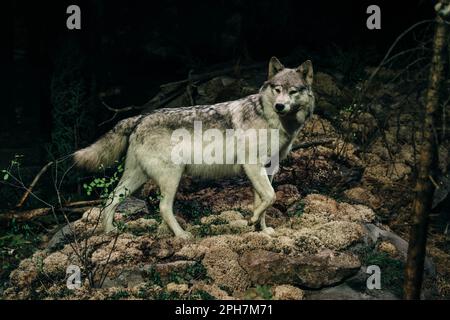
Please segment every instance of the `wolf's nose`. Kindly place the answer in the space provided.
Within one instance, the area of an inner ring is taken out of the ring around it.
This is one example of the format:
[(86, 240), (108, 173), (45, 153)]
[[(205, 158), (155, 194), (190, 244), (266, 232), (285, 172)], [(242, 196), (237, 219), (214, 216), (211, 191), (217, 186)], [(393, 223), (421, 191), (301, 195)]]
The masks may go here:
[(280, 112), (284, 110), (285, 106), (286, 105), (278, 103), (274, 105), (276, 106), (275, 107), (276, 111), (280, 111)]

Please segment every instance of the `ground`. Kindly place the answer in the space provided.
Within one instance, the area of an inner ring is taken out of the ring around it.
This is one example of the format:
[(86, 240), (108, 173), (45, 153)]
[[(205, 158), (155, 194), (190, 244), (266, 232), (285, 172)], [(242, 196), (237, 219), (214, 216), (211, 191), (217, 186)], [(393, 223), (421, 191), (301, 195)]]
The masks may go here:
[[(291, 154), (281, 165), (281, 170), (274, 180), (277, 201), (268, 211), (267, 223), (275, 229), (273, 237), (260, 232), (248, 224), (253, 202), (251, 186), (245, 179), (203, 182), (187, 177), (182, 181), (175, 205), (176, 214), (181, 226), (195, 235), (194, 239), (186, 240), (174, 238), (167, 226), (161, 222), (158, 212), (158, 190), (150, 180), (135, 197), (124, 200), (115, 216), (121, 231), (116, 235), (98, 235), (95, 231), (100, 209), (93, 208), (85, 212), (82, 218), (66, 226), (30, 257), (22, 260), (18, 268), (11, 272), (8, 286), (2, 296), (7, 299), (259, 299), (395, 299), (402, 296), (403, 269), (407, 247), (407, 235), (417, 152), (410, 139), (420, 144), (420, 133), (411, 124), (418, 115), (396, 112), (397, 105), (392, 101), (402, 101), (403, 95), (395, 90), (379, 90), (369, 93), (374, 101), (391, 101), (382, 109), (374, 107), (364, 111), (352, 108), (352, 91), (339, 83), (332, 74), (318, 73), (315, 80), (318, 99), (317, 113), (306, 125), (299, 136)], [(450, 270), (449, 239), (442, 229), (432, 223), (425, 269), (424, 299), (445, 299), (450, 297)], [(220, 83), (220, 89), (237, 95), (257, 89), (251, 83), (215, 79), (204, 86)], [(69, 290), (66, 285), (66, 267), (71, 264), (81, 267), (81, 289)], [(367, 266), (381, 267), (381, 289), (367, 289)], [(448, 166), (448, 146), (442, 144), (439, 167), (444, 175)], [(327, 139), (323, 144), (306, 147), (302, 143)], [(203, 98), (209, 102), (221, 95), (209, 93)], [(343, 111), (342, 105), (351, 105)], [(385, 120), (381, 127), (380, 116)], [(395, 118), (388, 113), (398, 114)]]

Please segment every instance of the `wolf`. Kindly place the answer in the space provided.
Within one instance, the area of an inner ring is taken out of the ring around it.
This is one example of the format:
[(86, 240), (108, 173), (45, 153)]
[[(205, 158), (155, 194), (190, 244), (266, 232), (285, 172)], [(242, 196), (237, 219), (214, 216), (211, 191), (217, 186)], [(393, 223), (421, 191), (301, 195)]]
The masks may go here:
[[(267, 164), (261, 163), (218, 164), (192, 163), (175, 163), (171, 157), (173, 144), (172, 137), (174, 130), (192, 127), (193, 121), (200, 121), (205, 129), (213, 128), (223, 133), (228, 129), (275, 129), (278, 133), (278, 150), (270, 150), (270, 155), (276, 154), (280, 160), (284, 159), (290, 151), (297, 134), (305, 122), (314, 113), (315, 97), (313, 91), (313, 64), (309, 59), (296, 68), (286, 68), (276, 57), (272, 57), (269, 62), (267, 79), (257, 93), (238, 100), (210, 105), (160, 109), (147, 114), (143, 114), (122, 120), (110, 131), (93, 144), (74, 153), (74, 161), (77, 166), (94, 171), (112, 164), (126, 154), (123, 174), (117, 186), (110, 196), (111, 201), (102, 213), (102, 231), (107, 232), (114, 231), (113, 218), (116, 207), (124, 196), (132, 193), (150, 179), (158, 185), (161, 196), (159, 207), (163, 221), (168, 225), (176, 237), (189, 238), (193, 236), (181, 228), (173, 213), (173, 204), (180, 181), (184, 174), (202, 178), (216, 179), (244, 174), (248, 177), (253, 187), (254, 197), (253, 214), (249, 222), (268, 234), (274, 234), (274, 229), (267, 226), (265, 220), (265, 210), (274, 203), (276, 196), (271, 182), (275, 173), (266, 171)], [(228, 152), (234, 154), (238, 149), (226, 147)], [(248, 151), (249, 145), (244, 143), (244, 148)]]

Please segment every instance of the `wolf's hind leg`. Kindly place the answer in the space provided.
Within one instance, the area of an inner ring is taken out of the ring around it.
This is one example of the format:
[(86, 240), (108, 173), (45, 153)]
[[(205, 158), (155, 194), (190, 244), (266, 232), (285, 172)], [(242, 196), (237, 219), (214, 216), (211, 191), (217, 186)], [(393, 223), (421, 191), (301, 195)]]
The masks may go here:
[[(255, 224), (259, 222), (266, 209), (275, 202), (275, 193), (268, 177), (266, 173), (261, 171), (261, 167), (257, 165), (244, 165), (244, 170), (246, 174), (251, 182), (256, 192), (259, 197), (258, 200), (255, 196), (255, 206), (253, 216), (250, 221), (250, 222)], [(265, 219), (263, 222), (264, 225), (260, 224), (263, 230), (265, 226)]]
[(175, 197), (184, 169), (181, 166), (176, 168), (172, 168), (169, 170), (162, 170), (158, 172), (158, 176), (154, 178), (159, 186), (161, 194), (160, 207), (161, 215), (164, 221), (170, 228), (172, 230), (176, 237), (186, 238), (190, 238), (193, 236), (188, 232), (184, 231), (176, 219), (173, 213), (173, 204)]
[(114, 230), (113, 222), (115, 210), (117, 206), (124, 197), (131, 194), (137, 190), (140, 186), (148, 180), (148, 176), (137, 166), (131, 166), (127, 163), (123, 174), (118, 184), (114, 190), (110, 195), (107, 201), (107, 205), (103, 213), (102, 222), (102, 227), (105, 232), (110, 232)]

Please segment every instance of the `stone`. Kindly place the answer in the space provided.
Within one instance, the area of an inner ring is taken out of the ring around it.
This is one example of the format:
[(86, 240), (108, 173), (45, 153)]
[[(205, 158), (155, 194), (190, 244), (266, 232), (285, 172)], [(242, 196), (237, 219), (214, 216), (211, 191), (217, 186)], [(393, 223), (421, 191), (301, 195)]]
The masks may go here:
[(273, 288), (273, 299), (276, 300), (302, 300), (304, 297), (304, 291), (296, 287), (289, 285), (280, 285)]
[(362, 187), (354, 187), (356, 188), (349, 189), (344, 192), (344, 196), (349, 200), (356, 203), (366, 205), (375, 210), (381, 207), (382, 203), (380, 198), (372, 193), (371, 191), (366, 189)]
[(396, 247), (391, 243), (387, 241), (383, 241), (379, 243), (377, 248), (378, 250), (379, 251), (388, 254), (390, 257), (395, 258), (399, 255), (399, 253)]
[(304, 255), (292, 256), (259, 249), (246, 252), (239, 258), (239, 263), (248, 274), (252, 284), (258, 285), (273, 284), (291, 284), (309, 288), (318, 288), (335, 284), (355, 274), (360, 269), (360, 262), (357, 257), (349, 253), (334, 253), (328, 249), (312, 255)]
[(305, 294), (305, 299), (308, 300), (399, 300), (392, 292), (382, 290), (383, 291), (379, 292), (380, 290), (374, 290), (374, 295), (370, 295), (364, 292), (357, 291), (353, 289), (345, 283), (334, 287), (328, 288), (323, 289), (319, 291), (312, 291)]
[(182, 295), (188, 292), (189, 290), (189, 288), (187, 284), (177, 284), (172, 282), (168, 284), (167, 284), (166, 288), (167, 292), (172, 293), (176, 293), (180, 295)]

